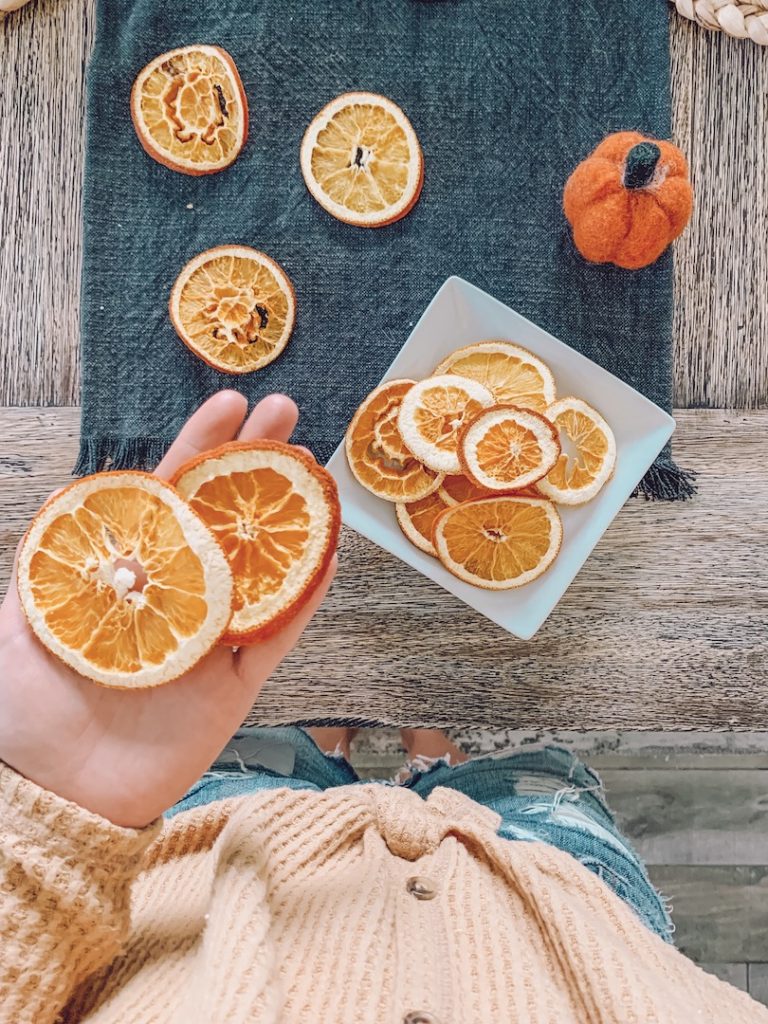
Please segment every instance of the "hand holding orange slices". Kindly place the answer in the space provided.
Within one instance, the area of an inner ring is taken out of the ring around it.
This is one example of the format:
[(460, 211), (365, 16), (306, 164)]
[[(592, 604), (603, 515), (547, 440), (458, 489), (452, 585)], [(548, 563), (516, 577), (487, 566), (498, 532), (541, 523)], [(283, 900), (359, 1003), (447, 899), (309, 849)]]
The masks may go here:
[[(36, 518), (19, 550), (16, 585), (12, 584), (0, 612), (0, 758), (38, 784), (123, 826), (142, 827), (174, 803), (210, 764), (242, 721), (269, 675), (295, 644), (326, 593), (335, 572), (339, 511), (334, 482), (305, 451), (286, 444), (299, 415), (292, 400), (276, 394), (262, 401), (243, 424), (247, 401), (235, 392), (221, 392), (194, 413), (154, 475), (120, 472), (82, 479), (50, 498)], [(181, 675), (179, 683), (157, 685)]]
[(615, 471), (616, 443), (610, 427), (598, 412), (579, 398), (556, 399), (555, 381), (549, 368), (535, 355), (508, 341), (484, 341), (457, 350), (439, 364), (431, 376), (421, 381), (397, 380), (382, 384), (363, 401), (347, 431), (345, 446), (350, 469), (360, 484), (382, 499), (395, 503), (396, 518), (405, 536), (420, 550), (438, 558), (457, 578), (488, 590), (508, 590), (530, 583), (550, 568), (560, 549), (564, 530), (556, 505), (580, 505), (594, 498)]

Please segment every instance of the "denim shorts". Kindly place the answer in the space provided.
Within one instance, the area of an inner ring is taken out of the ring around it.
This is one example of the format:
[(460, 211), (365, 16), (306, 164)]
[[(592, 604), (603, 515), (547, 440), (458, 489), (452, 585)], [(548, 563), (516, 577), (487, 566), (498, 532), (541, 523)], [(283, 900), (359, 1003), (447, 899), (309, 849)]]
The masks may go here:
[[(404, 783), (380, 780), (385, 785), (402, 784), (426, 799), (435, 787), (453, 788), (501, 815), (499, 835), (511, 841), (544, 842), (570, 854), (608, 885), (654, 933), (671, 943), (673, 928), (668, 910), (651, 883), (642, 862), (617, 827), (604, 800), (600, 778), (569, 751), (555, 746), (524, 747), (514, 752), (476, 759), (451, 767), (441, 759), (427, 767), (413, 769)], [(321, 791), (335, 787), (362, 783), (353, 767), (342, 757), (323, 754), (308, 734), (295, 727), (263, 729), (241, 729), (235, 736), (214, 765), (168, 813), (165, 817), (218, 800), (279, 788)]]

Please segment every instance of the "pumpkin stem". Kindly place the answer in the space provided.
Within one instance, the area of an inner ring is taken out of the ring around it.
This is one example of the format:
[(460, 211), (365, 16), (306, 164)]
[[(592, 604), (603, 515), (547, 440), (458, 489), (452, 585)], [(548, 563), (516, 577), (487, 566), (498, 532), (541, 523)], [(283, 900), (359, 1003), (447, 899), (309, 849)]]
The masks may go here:
[(659, 146), (651, 142), (642, 142), (632, 147), (627, 154), (623, 180), (624, 187), (628, 189), (640, 189), (648, 186), (653, 178), (661, 153)]

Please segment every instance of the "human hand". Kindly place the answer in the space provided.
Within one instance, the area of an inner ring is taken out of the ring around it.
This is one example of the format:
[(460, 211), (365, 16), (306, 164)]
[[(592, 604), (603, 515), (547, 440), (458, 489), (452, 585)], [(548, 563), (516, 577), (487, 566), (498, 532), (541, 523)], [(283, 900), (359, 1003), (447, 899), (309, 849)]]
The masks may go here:
[[(130, 691), (105, 688), (83, 679), (48, 652), (34, 636), (20, 607), (14, 574), (0, 612), (0, 759), (41, 786), (122, 826), (143, 827), (175, 803), (212, 763), (246, 715), (267, 678), (295, 644), (324, 597), (336, 571), (335, 557), (320, 586), (295, 619), (275, 636), (255, 646), (237, 651), (218, 646), (181, 679), (152, 689)], [(166, 480), (189, 458), (233, 439), (250, 440), (263, 437), (287, 441), (299, 417), (295, 404), (283, 395), (271, 395), (258, 404), (244, 424), (247, 401), (236, 392), (226, 391), (213, 396), (190, 418), (155, 473)]]

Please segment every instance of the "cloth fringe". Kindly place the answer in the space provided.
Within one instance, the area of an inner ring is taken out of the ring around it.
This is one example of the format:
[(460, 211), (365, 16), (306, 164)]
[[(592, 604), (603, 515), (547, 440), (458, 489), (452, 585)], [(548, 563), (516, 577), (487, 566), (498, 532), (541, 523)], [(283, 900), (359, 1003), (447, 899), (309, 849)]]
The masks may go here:
[(72, 472), (74, 476), (85, 476), (105, 470), (121, 470), (126, 469), (153, 470), (161, 460), (172, 442), (159, 438), (136, 438), (124, 439), (112, 437), (99, 438), (82, 438), (78, 458)]
[(691, 499), (697, 492), (695, 482), (696, 472), (679, 468), (675, 463), (662, 457), (652, 465), (633, 493), (633, 497), (642, 495), (647, 500), (670, 501), (682, 501)]

